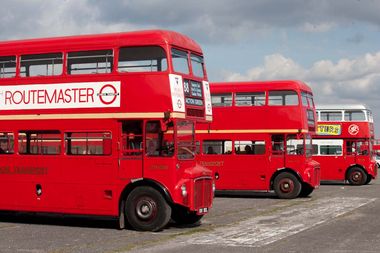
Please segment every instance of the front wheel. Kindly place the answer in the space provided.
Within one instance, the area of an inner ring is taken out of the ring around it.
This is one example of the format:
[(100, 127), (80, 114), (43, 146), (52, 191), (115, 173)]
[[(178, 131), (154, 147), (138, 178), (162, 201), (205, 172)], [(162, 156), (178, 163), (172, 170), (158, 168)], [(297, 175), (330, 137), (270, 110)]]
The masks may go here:
[(168, 223), (170, 219), (171, 215), (171, 209), (161, 193), (151, 187), (146, 186), (142, 186), (134, 189), (129, 195), (126, 200), (125, 215), (129, 225), (133, 228), (140, 231), (158, 231), (164, 228)]
[(202, 215), (196, 215), (198, 214), (194, 211), (190, 211), (186, 208), (181, 206), (174, 206), (173, 209), (171, 217), (177, 224), (182, 225), (189, 225), (194, 224), (201, 220), (201, 218), (204, 216)]
[(368, 177), (366, 173), (362, 168), (358, 167), (353, 167), (348, 171), (347, 176), (347, 178), (348, 182), (352, 185), (362, 185), (366, 183), (367, 181), (367, 177)]
[(298, 197), (301, 191), (301, 184), (297, 177), (292, 174), (288, 172), (283, 172), (276, 176), (273, 187), (275, 192), (279, 198), (286, 199), (290, 199)]
[(370, 183), (372, 181), (372, 177), (370, 176), (368, 176), (366, 182), (365, 183), (366, 185)]

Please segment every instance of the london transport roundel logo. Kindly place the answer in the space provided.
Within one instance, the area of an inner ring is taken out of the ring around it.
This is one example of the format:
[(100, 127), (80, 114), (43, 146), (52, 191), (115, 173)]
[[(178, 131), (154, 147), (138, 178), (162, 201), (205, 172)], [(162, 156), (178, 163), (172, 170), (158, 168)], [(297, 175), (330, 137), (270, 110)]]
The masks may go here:
[(182, 107), (182, 103), (180, 99), (178, 99), (177, 104), (178, 108), (181, 108)]
[(350, 135), (357, 135), (359, 132), (359, 126), (355, 124), (351, 124), (348, 128), (348, 131)]
[(114, 86), (110, 84), (106, 84), (101, 88), (99, 93), (96, 95), (98, 95), (100, 100), (103, 104), (108, 105), (112, 104), (116, 99), (119, 94)]

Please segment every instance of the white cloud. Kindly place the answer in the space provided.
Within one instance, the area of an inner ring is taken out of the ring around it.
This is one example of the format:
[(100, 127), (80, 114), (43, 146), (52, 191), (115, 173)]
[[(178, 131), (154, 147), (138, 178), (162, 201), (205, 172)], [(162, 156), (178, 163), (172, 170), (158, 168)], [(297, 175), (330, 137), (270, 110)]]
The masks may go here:
[[(309, 68), (303, 67), (291, 59), (279, 54), (270, 55), (265, 57), (263, 66), (254, 67), (243, 73), (225, 73), (225, 80), (232, 81), (265, 80), (292, 79), (302, 80), (312, 87), (315, 99), (317, 103), (362, 103), (369, 105), (374, 112), (375, 118), (375, 122), (380, 122), (380, 89), (380, 51), (376, 53), (368, 53), (354, 59), (341, 59), (335, 63), (329, 60), (321, 60), (316, 62)], [(380, 128), (376, 131), (379, 133)]]
[(327, 32), (334, 28), (336, 25), (336, 24), (331, 22), (313, 23), (307, 22), (303, 24), (301, 30), (305, 32), (313, 33), (314, 32), (319, 32), (319, 33), (323, 32)]
[(304, 80), (311, 83), (317, 88), (323, 86), (329, 87), (320, 89), (328, 93), (339, 88), (345, 89), (349, 88), (350, 91), (354, 91), (352, 94), (356, 91), (361, 93), (366, 92), (370, 92), (369, 89), (376, 85), (373, 81), (380, 77), (380, 51), (373, 54), (368, 53), (355, 59), (341, 59), (335, 63), (329, 60), (321, 60), (316, 62), (309, 68), (305, 68), (293, 60), (280, 54), (274, 54), (265, 57), (263, 66), (255, 67), (248, 70), (245, 74), (239, 73), (228, 73), (225, 79), (230, 81), (235, 80), (252, 80), (275, 79), (297, 79)]

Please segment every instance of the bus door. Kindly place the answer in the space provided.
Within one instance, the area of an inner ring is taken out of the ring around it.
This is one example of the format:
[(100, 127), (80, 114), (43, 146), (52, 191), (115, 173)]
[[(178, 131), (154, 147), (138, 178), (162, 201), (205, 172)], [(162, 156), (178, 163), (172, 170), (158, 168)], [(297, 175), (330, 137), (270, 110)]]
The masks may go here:
[(143, 120), (128, 120), (121, 122), (120, 132), (120, 136), (119, 165), (119, 177), (122, 179), (135, 179), (142, 178), (143, 174), (143, 135)]
[(345, 143), (345, 151), (346, 149), (345, 156), (346, 166), (344, 167), (348, 168), (349, 166), (357, 163), (357, 148), (356, 141), (354, 140), (346, 140)]
[(368, 163), (371, 157), (370, 151), (369, 142), (365, 140), (356, 140), (354, 141), (347, 141), (347, 153), (349, 153), (352, 155), (348, 158), (350, 159), (350, 164), (359, 164), (364, 165)]
[(271, 152), (269, 156), (269, 163), (271, 174), (272, 174), (277, 170), (285, 167), (285, 135), (283, 134), (273, 134), (271, 137)]
[(173, 160), (175, 148), (174, 147), (174, 129), (173, 122), (164, 123), (158, 120), (152, 120), (146, 122), (145, 127), (144, 144), (145, 142), (144, 151), (144, 165), (143, 178), (153, 178), (157, 179), (161, 182), (166, 182), (167, 180), (168, 171), (175, 166), (175, 160)]
[(306, 162), (305, 145), (305, 135), (303, 134), (288, 134), (286, 137), (286, 150), (285, 167), (290, 168), (291, 168), (297, 171), (299, 169), (304, 168)]

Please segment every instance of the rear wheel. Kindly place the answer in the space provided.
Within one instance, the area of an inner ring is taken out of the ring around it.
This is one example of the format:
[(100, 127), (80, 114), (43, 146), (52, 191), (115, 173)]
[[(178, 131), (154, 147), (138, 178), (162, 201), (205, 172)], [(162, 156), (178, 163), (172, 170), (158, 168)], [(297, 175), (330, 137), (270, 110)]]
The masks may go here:
[(362, 168), (358, 167), (354, 167), (350, 168), (347, 174), (347, 178), (348, 182), (352, 185), (362, 185), (366, 183), (368, 177), (366, 173)]
[(171, 215), (171, 209), (170, 207), (162, 195), (158, 191), (151, 187), (146, 186), (142, 186), (134, 189), (129, 195), (126, 200), (125, 214), (129, 225), (133, 228), (140, 231), (158, 231), (164, 228), (168, 223), (170, 219)]
[(296, 198), (300, 193), (301, 191), (301, 184), (297, 177), (292, 174), (288, 172), (284, 172), (276, 176), (273, 187), (275, 192), (279, 198), (288, 199)]
[(314, 188), (308, 184), (304, 183), (302, 185), (301, 191), (299, 195), (299, 197), (307, 197), (313, 192)]
[(177, 224), (182, 225), (187, 225), (194, 224), (201, 220), (201, 218), (204, 216), (202, 215), (197, 215), (197, 213), (193, 211), (189, 211), (187, 208), (180, 206), (176, 206), (174, 207), (173, 208), (171, 217)]

